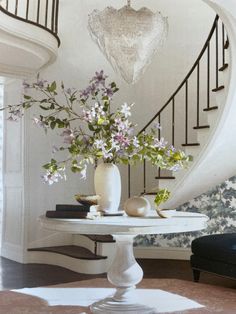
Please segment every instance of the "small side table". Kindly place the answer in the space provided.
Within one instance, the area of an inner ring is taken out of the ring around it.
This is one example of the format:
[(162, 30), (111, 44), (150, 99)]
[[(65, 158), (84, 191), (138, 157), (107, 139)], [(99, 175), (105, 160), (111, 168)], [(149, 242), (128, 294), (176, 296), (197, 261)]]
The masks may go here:
[(136, 261), (133, 252), (133, 240), (135, 236), (142, 234), (164, 234), (196, 231), (204, 229), (207, 225), (208, 217), (204, 215), (196, 213), (176, 212), (176, 215), (170, 218), (162, 219), (155, 215), (142, 218), (136, 218), (126, 216), (118, 217), (102, 217), (94, 220), (84, 219), (51, 219), (41, 215), (39, 218), (42, 227), (51, 230), (76, 234), (112, 234), (116, 241), (116, 255), (110, 268), (107, 274), (108, 281), (116, 287), (116, 291), (114, 295), (99, 301), (91, 305), (91, 311), (94, 313), (112, 314), (110, 313), (133, 313), (152, 314), (156, 313), (156, 309), (150, 307), (146, 304), (144, 299), (137, 298), (136, 293), (136, 285), (143, 279), (143, 273), (142, 269)]

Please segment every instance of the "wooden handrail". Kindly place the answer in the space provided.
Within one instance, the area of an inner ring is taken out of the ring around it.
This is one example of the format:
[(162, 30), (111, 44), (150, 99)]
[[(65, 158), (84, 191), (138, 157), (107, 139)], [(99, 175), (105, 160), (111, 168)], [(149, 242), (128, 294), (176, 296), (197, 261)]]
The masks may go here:
[(139, 134), (143, 132), (160, 114), (168, 105), (181, 89), (184, 85), (195, 69), (196, 68), (204, 53), (207, 49), (209, 43), (213, 35), (216, 28), (217, 23), (219, 19), (219, 18), (218, 14), (215, 19), (212, 27), (205, 43), (198, 57), (194, 63), (192, 67), (181, 83), (175, 91), (170, 97), (160, 110), (156, 113), (153, 117), (139, 132)]

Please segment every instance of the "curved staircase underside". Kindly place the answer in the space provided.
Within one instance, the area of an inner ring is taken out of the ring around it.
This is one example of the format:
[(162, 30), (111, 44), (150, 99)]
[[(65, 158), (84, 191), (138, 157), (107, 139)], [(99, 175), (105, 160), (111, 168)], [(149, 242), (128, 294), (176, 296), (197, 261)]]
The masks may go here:
[(41, 28), (36, 25), (30, 24), (22, 20), (17, 19), (4, 13), (0, 10), (0, 76), (25, 77), (34, 74), (45, 67), (54, 62), (57, 56), (58, 46), (58, 39), (51, 33), (42, 28)]

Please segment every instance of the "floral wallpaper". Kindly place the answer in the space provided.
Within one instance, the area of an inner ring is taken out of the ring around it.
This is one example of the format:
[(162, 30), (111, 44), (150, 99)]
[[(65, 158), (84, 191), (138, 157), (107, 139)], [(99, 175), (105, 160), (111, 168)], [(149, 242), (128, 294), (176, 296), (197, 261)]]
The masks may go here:
[(195, 238), (204, 235), (218, 233), (227, 233), (236, 232), (236, 175), (223, 183), (213, 188), (209, 191), (184, 204), (176, 209), (180, 211), (197, 212), (205, 214), (209, 217), (208, 228), (202, 231), (192, 232), (179, 234), (155, 235), (144, 235), (136, 237), (135, 246), (148, 246), (171, 247), (182, 247), (187, 248), (191, 246), (191, 241)]

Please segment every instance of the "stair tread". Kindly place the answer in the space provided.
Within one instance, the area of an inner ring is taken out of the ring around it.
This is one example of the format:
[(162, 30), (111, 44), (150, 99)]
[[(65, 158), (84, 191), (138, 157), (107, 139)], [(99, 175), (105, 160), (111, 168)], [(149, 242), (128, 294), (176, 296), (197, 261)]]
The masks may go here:
[(228, 38), (224, 45), (224, 49), (228, 49), (229, 45), (229, 41)]
[(220, 66), (219, 71), (221, 71), (221, 72), (228, 68), (228, 63), (226, 63), (221, 67)]
[(201, 129), (210, 128), (210, 125), (204, 125), (202, 126), (196, 126), (192, 128), (194, 129)]
[(104, 243), (114, 243), (115, 241), (111, 235), (94, 235), (96, 234), (91, 235), (81, 234), (84, 236), (95, 242)]
[(155, 179), (175, 179), (175, 177), (173, 176), (156, 176)]
[(55, 253), (59, 254), (64, 255), (78, 259), (91, 260), (99, 260), (108, 258), (106, 256), (96, 255), (87, 249), (86, 248), (74, 245), (65, 245), (63, 246), (56, 246), (48, 247), (32, 248), (28, 249), (28, 251), (47, 252)]
[(224, 89), (224, 85), (222, 85), (217, 87), (213, 89), (212, 88), (212, 92), (216, 92), (221, 90)]
[(200, 146), (200, 144), (198, 143), (184, 143), (186, 144), (182, 144), (182, 146)]
[(209, 111), (218, 109), (218, 106), (214, 106), (212, 107), (211, 107), (203, 109), (203, 111)]

